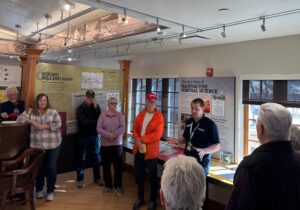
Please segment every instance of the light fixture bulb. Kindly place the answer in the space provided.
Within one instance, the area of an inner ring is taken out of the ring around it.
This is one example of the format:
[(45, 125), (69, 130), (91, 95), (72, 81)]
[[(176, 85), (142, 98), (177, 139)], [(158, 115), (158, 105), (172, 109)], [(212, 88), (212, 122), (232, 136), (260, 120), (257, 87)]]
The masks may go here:
[(68, 61), (71, 62), (72, 60), (71, 56), (70, 58), (69, 56)]
[(182, 29), (181, 38), (186, 38), (185, 30), (185, 26), (183, 25), (182, 24)]
[(159, 19), (157, 17), (157, 22), (156, 26), (157, 24), (157, 29), (156, 30), (158, 34), (161, 30), (159, 23)]
[(68, 3), (67, 2), (64, 6), (65, 11), (66, 10), (70, 10), (71, 9), (71, 5)]
[(124, 18), (123, 16), (122, 21), (124, 24), (128, 24), (127, 13), (127, 11), (125, 7), (124, 10)]
[(38, 42), (41, 42), (41, 32), (39, 35)]
[(122, 21), (124, 24), (128, 24), (128, 20), (125, 16), (124, 18), (123, 16)]

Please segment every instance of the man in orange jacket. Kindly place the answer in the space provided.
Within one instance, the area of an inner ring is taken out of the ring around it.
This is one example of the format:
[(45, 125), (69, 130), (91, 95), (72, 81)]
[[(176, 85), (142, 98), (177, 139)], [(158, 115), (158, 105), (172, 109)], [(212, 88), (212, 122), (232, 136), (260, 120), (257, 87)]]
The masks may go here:
[(151, 183), (151, 191), (150, 202), (147, 210), (155, 210), (157, 205), (156, 203), (158, 191), (157, 180), (157, 163), (159, 154), (159, 150), (160, 140), (162, 136), (164, 128), (164, 120), (163, 116), (160, 111), (156, 109), (157, 101), (157, 96), (153, 93), (148, 93), (146, 96), (146, 108), (139, 113), (135, 120), (133, 130), (133, 135), (135, 143), (133, 148), (134, 160), (135, 176), (138, 187), (138, 197), (135, 203), (134, 202), (133, 210), (137, 210), (145, 204), (144, 197), (144, 186), (145, 168), (147, 168), (150, 175)]

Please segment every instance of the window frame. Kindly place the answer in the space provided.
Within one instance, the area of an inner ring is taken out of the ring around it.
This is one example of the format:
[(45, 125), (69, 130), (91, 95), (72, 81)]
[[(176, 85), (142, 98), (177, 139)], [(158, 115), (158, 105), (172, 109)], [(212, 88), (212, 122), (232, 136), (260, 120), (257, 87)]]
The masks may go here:
[[(170, 94), (174, 94), (174, 101), (177, 93), (177, 96), (179, 101), (180, 82), (178, 77), (166, 78), (154, 78), (149, 77), (145, 78), (130, 78), (130, 94), (131, 96), (129, 100), (129, 108), (127, 130), (127, 134), (132, 134), (133, 125), (134, 123), (134, 119), (141, 110), (145, 107), (145, 103), (142, 102), (146, 99), (141, 98), (142, 103), (137, 103), (138, 98), (138, 92), (145, 92), (145, 94), (149, 92), (153, 92), (157, 94), (159, 102), (158, 103), (157, 108), (160, 110), (164, 117), (164, 131), (163, 138), (169, 137), (174, 138), (178, 138), (178, 131), (179, 119), (174, 119), (174, 122), (168, 122), (169, 113), (169, 109), (173, 109), (177, 112), (177, 116), (179, 116), (179, 103), (173, 102), (174, 106), (170, 106), (168, 98)], [(144, 90), (137, 89), (137, 85), (138, 81), (145, 81), (146, 85)], [(173, 133), (170, 137), (169, 132), (168, 125), (173, 124), (174, 129), (177, 123), (177, 131), (173, 129)], [(174, 80), (174, 89), (169, 92), (169, 81)], [(140, 110), (136, 110), (136, 106), (137, 104), (141, 107)], [(152, 84), (154, 83), (156, 84), (153, 90)], [(143, 98), (143, 93), (139, 95)], [(161, 81), (161, 89), (159, 84)]]

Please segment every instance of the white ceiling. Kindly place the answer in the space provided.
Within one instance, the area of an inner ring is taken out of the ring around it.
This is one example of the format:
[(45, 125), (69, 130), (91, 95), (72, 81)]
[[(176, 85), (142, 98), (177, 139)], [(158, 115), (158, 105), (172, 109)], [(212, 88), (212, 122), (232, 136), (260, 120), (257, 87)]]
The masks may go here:
[[(221, 28), (196, 33), (201, 36), (209, 37), (210, 39), (193, 38), (184, 40), (180, 45), (177, 38), (165, 40), (163, 44), (152, 42), (145, 47), (146, 43), (140, 44), (130, 45), (131, 53), (125, 51), (128, 43), (154, 38), (161, 37), (154, 32), (145, 34), (138, 35), (95, 45), (95, 48), (100, 48), (98, 53), (104, 57), (113, 57), (117, 56), (115, 46), (120, 44), (119, 55), (143, 53), (149, 51), (154, 51), (171, 50), (203, 46), (221, 44), (251, 40), (291, 35), (300, 34), (300, 13), (266, 19), (266, 31), (263, 33), (260, 27), (262, 20), (229, 27), (226, 27), (226, 38), (222, 38), (220, 34), (222, 31), (221, 25), (252, 18), (257, 18), (287, 11), (300, 9), (300, 0), (226, 0), (188, 0), (184, 1), (180, 0), (128, 0), (124, 1), (116, 0), (107, 0), (105, 2), (129, 9), (126, 15), (150, 22), (156, 23), (156, 19), (129, 10), (133, 10), (147, 14), (162, 19), (166, 19), (177, 23), (186, 25), (185, 30), (187, 32), (195, 30), (186, 26), (190, 26), (201, 29), (215, 27)], [(27, 35), (36, 29), (36, 22), (43, 22), (45, 13), (57, 13), (65, 1), (61, 0), (0, 0), (0, 26), (13, 30), (16, 23), (22, 25), (22, 34)], [(123, 9), (113, 7), (96, 0), (74, 0), (81, 6), (76, 7), (80, 12), (90, 6), (100, 8), (104, 15), (105, 11), (123, 13)], [(161, 20), (159, 24), (169, 27), (164, 33), (162, 37), (168, 36), (182, 32), (182, 25), (177, 25), (170, 22)], [(99, 11), (86, 15), (92, 19), (91, 15), (96, 15), (102, 13)], [(109, 47), (109, 54), (102, 48), (107, 46)], [(222, 8), (228, 8), (228, 11), (218, 12)], [(87, 53), (83, 58), (88, 59), (90, 55)], [(80, 18), (81, 22), (82, 23), (84, 19)]]

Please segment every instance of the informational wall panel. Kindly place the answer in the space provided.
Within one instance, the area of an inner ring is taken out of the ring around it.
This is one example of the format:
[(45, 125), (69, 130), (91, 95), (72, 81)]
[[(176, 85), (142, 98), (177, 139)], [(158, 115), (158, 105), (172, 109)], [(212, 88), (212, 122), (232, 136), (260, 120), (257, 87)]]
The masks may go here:
[[(65, 65), (53, 64), (39, 63), (37, 66), (36, 74), (35, 91), (35, 95), (42, 92), (46, 93), (49, 97), (52, 106), (59, 111), (67, 112), (67, 121), (75, 120), (74, 113), (74, 95), (78, 94), (82, 97), (76, 98), (82, 102), (83, 102), (84, 98), (84, 94), (86, 90), (87, 86), (85, 85), (82, 89), (82, 79), (87, 79), (82, 77), (82, 75), (88, 76), (95, 75), (101, 75), (102, 80), (97, 83), (97, 89), (95, 84), (89, 87), (97, 93), (105, 93), (106, 95), (111, 92), (113, 93), (118, 92), (120, 98), (122, 98), (123, 80), (123, 72), (119, 70), (111, 70), (107, 69), (93, 68), (77, 66)], [(107, 104), (102, 101), (98, 102), (101, 107), (105, 110)]]
[[(181, 86), (180, 95), (181, 102), (180, 105), (180, 132), (182, 135), (184, 128), (184, 124), (186, 120), (190, 117), (190, 105), (192, 100), (196, 98), (200, 98), (204, 100), (205, 104), (204, 109), (205, 115), (213, 120), (218, 126), (221, 144), (221, 150), (229, 153), (234, 154), (234, 143), (235, 135), (234, 137), (235, 103), (235, 77), (199, 77), (191, 78), (185, 77), (187, 78), (180, 78), (180, 88)], [(213, 155), (219, 158), (219, 152)]]

